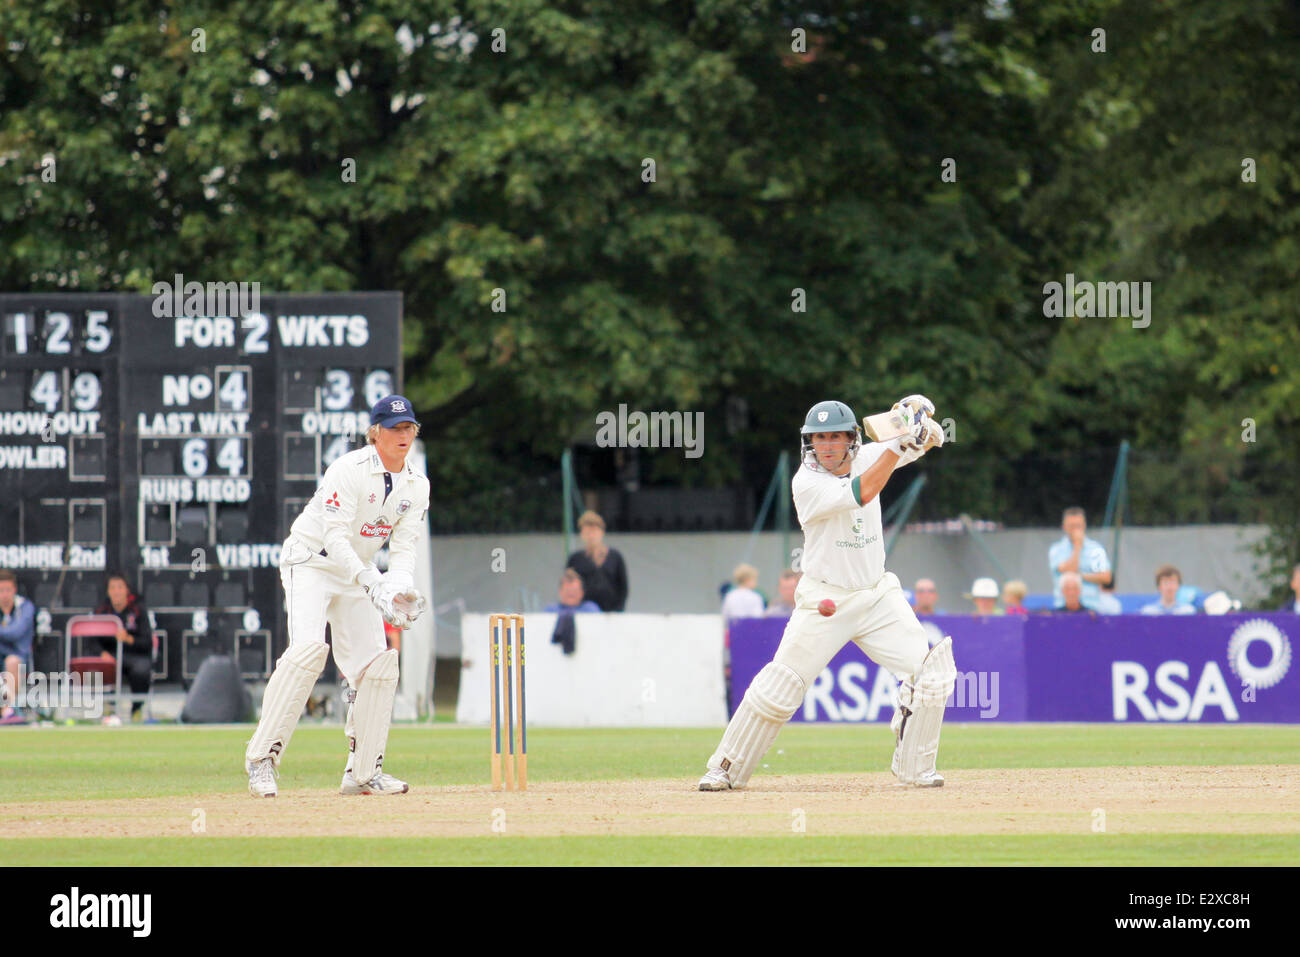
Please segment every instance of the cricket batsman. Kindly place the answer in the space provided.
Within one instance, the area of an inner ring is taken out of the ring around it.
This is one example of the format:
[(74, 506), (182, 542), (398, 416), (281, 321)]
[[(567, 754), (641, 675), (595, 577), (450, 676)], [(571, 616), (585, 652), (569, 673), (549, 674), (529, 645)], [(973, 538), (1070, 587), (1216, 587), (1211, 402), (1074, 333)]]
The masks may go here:
[[(278, 662), (265, 690), (260, 722), (245, 752), (250, 794), (260, 797), (276, 797), (278, 768), (309, 695), (326, 662), (325, 627), (330, 624), (335, 663), (351, 690), (345, 730), (349, 751), (340, 791), (344, 795), (407, 793), (408, 784), (381, 770), (398, 678), (398, 650), (386, 650), (384, 621), (404, 630), (426, 609), (426, 600), (413, 586), (415, 550), (430, 502), (430, 482), (405, 461), (420, 428), (407, 398), (391, 394), (373, 405), (365, 447), (346, 453), (329, 466), (313, 498), (294, 522), (282, 550), (280, 569), (288, 616), (289, 646)], [(389, 571), (382, 575), (370, 560), (389, 541)]]
[(886, 572), (879, 494), (897, 467), (909, 464), (943, 442), (943, 430), (931, 418), (935, 407), (926, 397), (912, 394), (894, 405), (911, 409), (909, 431), (889, 442), (864, 444), (851, 409), (839, 401), (821, 401), (810, 409), (801, 430), (801, 466), (792, 480), (793, 499), (804, 535), (803, 574), (796, 591), (794, 610), (774, 658), (754, 678), (732, 718), (698, 785), (701, 791), (743, 788), (782, 727), (801, 703), (809, 686), (846, 642), (853, 640), (866, 655), (901, 679), (892, 728), (897, 739), (891, 769), (902, 784), (919, 787), (941, 787), (945, 781), (935, 768), (945, 702), (954, 688), (956, 673), (949, 636), (931, 649), (894, 573)]

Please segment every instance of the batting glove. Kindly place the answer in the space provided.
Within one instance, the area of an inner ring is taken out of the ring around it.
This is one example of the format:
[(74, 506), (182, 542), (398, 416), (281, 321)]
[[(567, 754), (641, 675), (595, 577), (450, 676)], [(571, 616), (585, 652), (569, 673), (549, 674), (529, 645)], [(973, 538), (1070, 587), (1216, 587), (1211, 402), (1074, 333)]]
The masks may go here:
[(944, 437), (942, 428), (922, 412), (915, 422), (910, 432), (893, 440), (886, 446), (896, 453), (902, 461), (900, 464), (908, 464), (917, 460), (932, 448), (943, 445)]
[(943, 428), (937, 423), (926, 417), (925, 422), (926, 433), (922, 445), (922, 451), (925, 452), (937, 447), (942, 447), (945, 440), (945, 436)]
[(935, 412), (935, 407), (933, 402), (923, 395), (919, 394), (912, 394), (896, 402), (892, 408), (896, 409), (903, 405), (911, 408), (915, 416), (919, 419), (922, 415), (933, 416)]

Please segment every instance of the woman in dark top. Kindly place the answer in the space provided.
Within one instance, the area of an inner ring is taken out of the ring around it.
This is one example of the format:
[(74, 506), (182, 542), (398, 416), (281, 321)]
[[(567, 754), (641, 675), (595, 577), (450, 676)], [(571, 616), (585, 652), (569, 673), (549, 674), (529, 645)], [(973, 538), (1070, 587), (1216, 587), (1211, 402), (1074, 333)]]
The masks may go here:
[[(133, 593), (123, 575), (115, 574), (109, 576), (106, 587), (106, 600), (96, 608), (95, 614), (115, 614), (123, 622), (115, 637), (100, 638), (101, 658), (115, 660), (118, 643), (122, 645), (123, 677), (130, 687), (132, 694), (144, 694), (150, 689), (153, 657), (152, 630), (148, 612), (142, 600)], [(141, 709), (141, 702), (132, 702), (132, 717)]]
[(620, 553), (604, 544), (605, 522), (595, 511), (586, 511), (579, 519), (579, 531), (585, 547), (568, 558), (567, 567), (575, 569), (582, 578), (585, 597), (598, 605), (603, 612), (623, 611), (627, 600), (628, 586), (626, 565)]

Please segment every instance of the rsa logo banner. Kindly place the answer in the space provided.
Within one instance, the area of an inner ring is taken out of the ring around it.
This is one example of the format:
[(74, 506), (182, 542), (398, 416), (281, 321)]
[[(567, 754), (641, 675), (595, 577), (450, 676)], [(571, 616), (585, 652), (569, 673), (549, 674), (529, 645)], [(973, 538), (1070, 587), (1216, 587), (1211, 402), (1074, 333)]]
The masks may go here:
[[(1294, 662), (1293, 646), (1300, 633), (1300, 616), (1282, 613), (1211, 616), (1053, 616), (1006, 617), (942, 616), (922, 620), (931, 644), (945, 634), (952, 636), (958, 679), (945, 719), (949, 721), (1018, 721), (1300, 723), (1300, 665)], [(792, 720), (823, 722), (881, 722), (893, 717), (895, 679), (851, 644), (842, 649), (814, 681)], [(774, 655), (785, 627), (786, 619), (753, 619), (734, 622), (731, 631), (731, 705), (734, 710), (754, 676)]]
[(1211, 616), (1123, 616), (1077, 619), (1028, 619), (1025, 634), (1031, 720), (1187, 722), (1300, 722), (1300, 676), (1293, 664), (1293, 643), (1300, 617), (1284, 613)]

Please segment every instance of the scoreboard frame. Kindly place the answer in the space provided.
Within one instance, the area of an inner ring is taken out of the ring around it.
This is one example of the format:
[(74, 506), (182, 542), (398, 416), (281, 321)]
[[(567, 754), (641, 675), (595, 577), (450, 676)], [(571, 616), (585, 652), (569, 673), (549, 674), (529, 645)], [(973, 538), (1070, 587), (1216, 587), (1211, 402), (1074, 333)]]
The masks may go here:
[(246, 678), (265, 678), (288, 642), (277, 556), (290, 524), (311, 497), (330, 460), (363, 444), (369, 407), (382, 396), (403, 389), (401, 358), (402, 295), (394, 292), (259, 295), (242, 315), (171, 314), (179, 297), (114, 293), (0, 293), (0, 565), (17, 573), (20, 593), (38, 605), (38, 627), (31, 668), (45, 672), (66, 670), (63, 632), (68, 616), (90, 612), (104, 597), (105, 575), (120, 570), (140, 594), (161, 637), (154, 680), (187, 682), (210, 654), (231, 654)]

